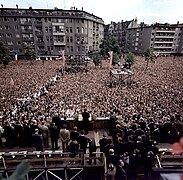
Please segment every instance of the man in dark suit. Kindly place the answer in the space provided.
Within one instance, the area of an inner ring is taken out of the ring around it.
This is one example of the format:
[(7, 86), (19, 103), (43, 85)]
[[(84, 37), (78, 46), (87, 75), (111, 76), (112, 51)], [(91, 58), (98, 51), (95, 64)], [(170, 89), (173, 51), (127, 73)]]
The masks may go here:
[(56, 115), (52, 117), (52, 123), (55, 123), (55, 126), (59, 128), (59, 130), (62, 126), (61, 118), (57, 115)]
[(23, 125), (18, 121), (17, 121), (14, 128), (14, 133), (16, 144), (17, 145), (20, 147), (24, 147), (23, 136), (24, 138), (24, 132)]
[(3, 127), (4, 131), (4, 136), (6, 140), (6, 145), (9, 149), (10, 148), (13, 146), (14, 134), (13, 130), (10, 126), (9, 122), (5, 122), (5, 126)]
[(80, 149), (79, 147), (80, 152), (86, 153), (87, 146), (89, 141), (89, 137), (88, 139), (85, 135), (85, 131), (83, 130), (82, 129), (81, 134), (78, 138), (78, 142), (80, 146)]
[(49, 128), (50, 136), (51, 138), (52, 150), (57, 150), (59, 148), (58, 145), (59, 132), (59, 128), (54, 124), (56, 123), (51, 123), (51, 124)]
[(32, 135), (33, 141), (34, 145), (35, 143), (36, 151), (43, 151), (43, 140), (42, 135), (39, 134), (39, 130), (37, 129), (35, 129), (35, 134)]
[(79, 153), (80, 151), (79, 157), (82, 157), (80, 156), (84, 157), (84, 155), (86, 152), (87, 147), (89, 140), (90, 139), (85, 136), (85, 131), (83, 130), (82, 129), (81, 134), (78, 138), (79, 148)]
[(86, 109), (85, 108), (83, 114), (82, 112), (83, 121), (82, 125), (82, 129), (85, 130), (85, 134), (89, 134), (88, 133), (89, 126), (88, 128), (89, 124), (89, 118), (90, 116)]
[(23, 127), (24, 131), (24, 143), (25, 147), (30, 147), (32, 143), (32, 136), (30, 127), (27, 122), (28, 121), (24, 121)]
[(77, 141), (79, 136), (79, 134), (77, 130), (77, 129), (76, 125), (73, 129), (73, 131), (71, 131), (70, 136), (70, 140), (75, 141)]
[[(89, 157), (93, 158), (91, 157), (96, 157), (95, 151), (96, 153), (97, 147), (95, 141), (94, 137), (93, 139), (92, 137), (89, 142), (89, 154), (90, 152)], [(92, 159), (91, 158), (88, 162), (90, 165), (92, 163)], [(96, 159), (94, 159), (94, 164), (96, 164)]]
[(105, 152), (105, 147), (108, 143), (108, 140), (107, 135), (108, 134), (104, 133), (102, 138), (99, 140), (100, 148), (100, 152), (106, 153)]

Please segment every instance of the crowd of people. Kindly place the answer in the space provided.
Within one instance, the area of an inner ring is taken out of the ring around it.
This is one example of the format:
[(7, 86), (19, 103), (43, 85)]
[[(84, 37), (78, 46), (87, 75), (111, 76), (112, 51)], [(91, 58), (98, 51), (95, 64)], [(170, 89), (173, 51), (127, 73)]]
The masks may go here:
[[(123, 173), (125, 179), (128, 169), (134, 170), (134, 177), (137, 172), (133, 166), (137, 166), (138, 162), (142, 158), (145, 165), (148, 161), (153, 162), (153, 157), (157, 152), (153, 148), (153, 141), (173, 143), (183, 136), (183, 116), (182, 112), (183, 104), (183, 85), (182, 81), (183, 77), (183, 59), (180, 57), (158, 57), (155, 64), (150, 64), (147, 70), (145, 70), (145, 60), (141, 57), (136, 57), (136, 62), (133, 68), (134, 75), (133, 81), (130, 86), (122, 86), (109, 87), (107, 83), (110, 77), (109, 63), (104, 61), (101, 68), (97, 67), (89, 63), (87, 72), (79, 72), (72, 74), (60, 73), (58, 68), (62, 65), (60, 61), (47, 61), (43, 64), (37, 60), (31, 65), (27, 62), (21, 62), (17, 65), (12, 63), (4, 70), (1, 66), (0, 77), (0, 126), (1, 142), (0, 146), (12, 147), (14, 146), (29, 147), (31, 142), (37, 142), (36, 150), (42, 150), (51, 144), (52, 149), (58, 149), (58, 138), (62, 143), (62, 149), (65, 151), (77, 152), (88, 130), (87, 121), (84, 122), (82, 128), (86, 131), (77, 132), (77, 126), (73, 131), (69, 130), (67, 118), (72, 117), (77, 119), (80, 114), (85, 119), (89, 118), (88, 114), (92, 114), (92, 117), (110, 117), (108, 122), (109, 132), (112, 136), (112, 141), (108, 138), (105, 143), (100, 141), (100, 150), (106, 154), (108, 165), (115, 174)], [(94, 140), (86, 138), (85, 142), (90, 144), (91, 153), (96, 150)], [(127, 156), (135, 162), (135, 163), (128, 167), (124, 159)], [(63, 119), (59, 125), (57, 123), (59, 119)], [(146, 175), (148, 176), (149, 169), (146, 169)], [(43, 142), (43, 146), (39, 146), (39, 142)], [(86, 150), (84, 145), (82, 149)]]

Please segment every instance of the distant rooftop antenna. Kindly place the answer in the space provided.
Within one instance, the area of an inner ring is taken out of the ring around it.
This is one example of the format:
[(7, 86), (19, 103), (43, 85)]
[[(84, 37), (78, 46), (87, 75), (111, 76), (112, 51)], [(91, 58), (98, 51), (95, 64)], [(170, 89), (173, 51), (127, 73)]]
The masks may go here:
[(64, 1), (64, 9), (66, 9), (65, 2), (65, 0)]
[(48, 7), (48, 1), (46, 1), (47, 9)]
[(75, 9), (74, 3), (75, 4), (73, 0), (73, 4), (70, 9), (72, 10), (76, 10)]

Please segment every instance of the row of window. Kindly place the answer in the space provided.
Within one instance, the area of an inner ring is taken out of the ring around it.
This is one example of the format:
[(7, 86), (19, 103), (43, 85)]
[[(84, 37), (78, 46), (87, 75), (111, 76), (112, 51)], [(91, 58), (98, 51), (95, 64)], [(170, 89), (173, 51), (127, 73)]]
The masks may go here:
[(49, 27), (45, 27), (45, 31), (48, 32), (52, 32), (52, 27), (51, 26)]
[[(16, 45), (11, 41), (7, 41), (5, 42), (9, 45)], [(19, 41), (18, 40), (17, 45), (21, 45), (21, 42)]]
[(8, 33), (5, 34), (1, 33), (0, 32), (0, 37), (3, 37), (12, 38), (12, 34)]
[[(5, 33), (0, 33), (0, 37), (12, 38), (13, 36), (13, 35), (9, 33), (3, 34)], [(33, 34), (22, 34), (22, 37), (25, 38), (33, 38)], [(15, 34), (16, 39), (17, 38), (20, 38), (20, 34)]]
[(62, 25), (58, 25), (60, 26), (53, 26), (53, 32), (57, 32), (64, 33), (64, 26)]
[(53, 38), (54, 42), (65, 42), (64, 37), (65, 36), (61, 36), (58, 35), (54, 36), (54, 40)]
[[(76, 27), (76, 33), (79, 33), (84, 34), (85, 33), (84, 28), (84, 27), (79, 28), (81, 27)], [(73, 28), (71, 27), (66, 27), (66, 33), (73, 33)]]
[[(45, 22), (50, 22), (54, 21), (52, 22), (65, 23), (63, 22), (68, 23), (73, 23), (73, 19), (56, 19), (58, 18), (54, 19), (48, 18), (44, 18)], [(22, 23), (31, 22), (31, 18), (20, 18), (20, 22)], [(75, 19), (76, 23), (84, 23), (84, 19), (76, 19), (76, 21)], [(5, 17), (4, 16), (3, 21), (8, 22), (10, 21), (10, 18)], [(35, 20), (40, 21), (43, 19), (41, 18), (35, 18)], [(15, 21), (19, 20), (15, 17), (15, 18), (12, 19)]]
[[(8, 22), (10, 21), (10, 19), (6, 17), (5, 18), (4, 16), (3, 21)], [(15, 18), (12, 19), (15, 21), (19, 20), (15, 17)]]
[[(61, 25), (59, 26), (53, 26), (53, 29), (50, 25), (50, 27), (45, 27), (45, 31), (48, 33), (49, 31), (51, 34), (52, 30), (53, 32), (57, 32), (64, 33), (65, 30), (66, 33), (73, 33), (73, 27), (66, 27), (64, 31), (64, 27), (65, 26), (61, 26)], [(76, 33), (80, 33), (82, 34), (86, 33), (86, 31), (84, 27), (76, 27), (75, 31)], [(26, 32), (32, 31), (32, 26), (28, 26), (28, 25), (26, 26), (21, 26), (21, 29), (24, 31), (28, 31)], [(9, 30), (12, 28), (8, 25), (5, 25), (4, 27), (0, 25), (0, 30), (5, 29), (5, 30)], [(19, 28), (16, 24), (14, 27), (15, 30), (18, 30)], [(42, 27), (37, 27), (37, 29), (39, 28), (42, 32)], [(92, 34), (98, 36), (100, 35), (98, 34)], [(101, 36), (103, 33), (104, 32), (100, 32)], [(90, 32), (91, 34), (92, 32), (92, 28)]]
[[(7, 25), (4, 26), (0, 25), (0, 30), (6, 29), (4, 30), (10, 30), (11, 28), (11, 26)], [(13, 28), (14, 30), (18, 30), (19, 28), (16, 24)], [(25, 27), (25, 29), (26, 29), (26, 28)]]
[[(88, 49), (88, 47), (87, 46), (77, 46), (76, 48), (76, 52), (84, 52), (82, 51), (86, 52)], [(67, 47), (66, 51), (69, 52), (73, 52), (73, 46), (67, 46)]]

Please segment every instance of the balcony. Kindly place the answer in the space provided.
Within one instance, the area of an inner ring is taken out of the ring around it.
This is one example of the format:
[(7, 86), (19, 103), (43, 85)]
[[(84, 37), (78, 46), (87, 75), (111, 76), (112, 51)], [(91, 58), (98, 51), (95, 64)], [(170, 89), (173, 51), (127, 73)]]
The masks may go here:
[(163, 54), (170, 54), (171, 53), (171, 49), (170, 51), (166, 51), (154, 50), (154, 53)]
[(153, 43), (158, 44), (173, 44), (173, 41), (156, 41)]
[(156, 33), (175, 33), (175, 30), (156, 30)]
[(172, 46), (154, 46), (154, 49), (172, 49)]
[(31, 29), (22, 29), (22, 33), (33, 33), (33, 30)]
[(54, 46), (65, 46), (67, 44), (64, 42), (59, 41), (55, 41), (53, 42)]
[(40, 40), (36, 41), (36, 44), (40, 46), (43, 45), (44, 47), (44, 41), (43, 40)]
[(27, 26), (28, 25), (32, 25), (32, 22), (30, 21), (20, 21), (20, 24), (23, 25)]
[(35, 21), (34, 23), (36, 27), (42, 27), (42, 21)]
[(56, 31), (52, 33), (54, 34), (52, 35), (60, 35), (65, 36), (65, 32), (62, 32)]
[(34, 38), (32, 37), (23, 37), (23, 41), (34, 41)]
[(43, 31), (38, 31), (36, 30), (35, 32), (36, 36), (43, 36)]
[(173, 39), (174, 37), (174, 35), (169, 36), (171, 35), (156, 35), (155, 38), (169, 38)]

